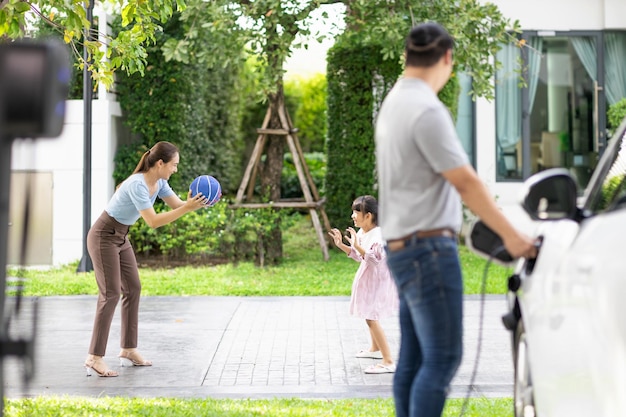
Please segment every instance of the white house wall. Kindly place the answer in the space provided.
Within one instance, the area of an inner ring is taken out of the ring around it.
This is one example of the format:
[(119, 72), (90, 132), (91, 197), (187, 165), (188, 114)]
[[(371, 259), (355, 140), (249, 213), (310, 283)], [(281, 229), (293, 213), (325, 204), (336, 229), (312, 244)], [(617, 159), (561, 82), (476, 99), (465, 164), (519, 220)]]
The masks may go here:
[(496, 4), (504, 16), (514, 20), (518, 20), (523, 30), (555, 30), (559, 31), (578, 30), (598, 30), (612, 28), (624, 28), (624, 14), (626, 10), (626, 3), (622, 0), (528, 0), (524, 1), (500, 0), (492, 0), (488, 2)]
[(607, 29), (621, 29), (626, 27), (626, 2), (623, 0), (605, 0), (605, 24)]

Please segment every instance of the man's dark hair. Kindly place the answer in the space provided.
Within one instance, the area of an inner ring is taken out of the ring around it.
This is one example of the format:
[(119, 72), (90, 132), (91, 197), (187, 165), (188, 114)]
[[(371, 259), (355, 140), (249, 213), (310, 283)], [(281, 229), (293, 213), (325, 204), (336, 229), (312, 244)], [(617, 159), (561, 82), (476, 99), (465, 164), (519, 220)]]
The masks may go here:
[(429, 67), (437, 63), (442, 56), (449, 50), (453, 48), (454, 40), (442, 26), (434, 22), (429, 22), (414, 26), (407, 37), (405, 44), (405, 62), (406, 66), (421, 67)]

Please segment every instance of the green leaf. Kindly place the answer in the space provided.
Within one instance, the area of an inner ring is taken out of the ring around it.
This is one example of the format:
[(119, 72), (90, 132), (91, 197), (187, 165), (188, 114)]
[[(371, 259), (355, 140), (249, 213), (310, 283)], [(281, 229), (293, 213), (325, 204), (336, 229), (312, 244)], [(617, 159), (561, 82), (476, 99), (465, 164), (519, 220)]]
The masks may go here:
[(16, 38), (20, 37), (22, 33), (21, 31), (21, 27), (19, 22), (16, 18), (10, 22), (9, 30), (8, 33), (10, 37), (15, 38)]
[(136, 11), (136, 7), (134, 3), (128, 3), (122, 10), (122, 25), (125, 26), (129, 25), (131, 22), (137, 18)]
[(30, 10), (30, 6), (29, 3), (19, 1), (14, 7), (15, 10), (19, 13), (24, 13)]
[(165, 58), (166, 62), (170, 61), (175, 60), (175, 56), (177, 47), (178, 45), (178, 41), (173, 38), (169, 38), (165, 43), (161, 49)]

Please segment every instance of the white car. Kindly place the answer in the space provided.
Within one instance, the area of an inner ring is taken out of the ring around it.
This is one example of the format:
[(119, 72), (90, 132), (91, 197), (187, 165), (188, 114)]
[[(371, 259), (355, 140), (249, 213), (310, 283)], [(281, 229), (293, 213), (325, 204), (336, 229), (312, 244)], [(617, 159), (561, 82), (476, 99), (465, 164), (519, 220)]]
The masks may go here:
[(521, 205), (534, 221), (537, 229), (526, 233), (538, 238), (541, 243), (536, 260), (521, 260), (516, 264), (515, 273), (509, 279), (509, 312), (503, 318), (504, 324), (512, 333), (515, 376), (514, 403), (516, 417), (626, 417), (626, 249), (624, 245), (626, 232), (626, 118), (617, 130), (600, 160), (583, 195), (579, 198), (576, 182), (565, 169), (553, 169), (540, 172), (527, 179)]

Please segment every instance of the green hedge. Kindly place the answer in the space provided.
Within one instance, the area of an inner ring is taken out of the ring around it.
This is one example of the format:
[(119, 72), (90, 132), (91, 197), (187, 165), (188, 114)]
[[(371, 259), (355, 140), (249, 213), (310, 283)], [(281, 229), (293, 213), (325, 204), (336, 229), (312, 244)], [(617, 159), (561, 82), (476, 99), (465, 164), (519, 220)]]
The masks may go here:
[(347, 36), (340, 36), (328, 53), (327, 73), (328, 91), (328, 109), (327, 170), (325, 184), (327, 201), (326, 212), (333, 227), (343, 229), (351, 225), (351, 204), (357, 196), (367, 194), (376, 195), (374, 120), (376, 110), (401, 72), (401, 66), (396, 62), (384, 61), (377, 46), (365, 46), (356, 44)]
[[(374, 127), (376, 113), (384, 98), (404, 69), (400, 63), (384, 58), (378, 45), (362, 45), (357, 37), (343, 34), (328, 52), (327, 78), (328, 82), (328, 128), (327, 155), (328, 161), (325, 187), (327, 200), (326, 211), (332, 226), (342, 229), (352, 224), (350, 207), (355, 197), (366, 194), (377, 196)], [(452, 76), (450, 80), (439, 93), (439, 97), (449, 109), (456, 120), (460, 87), (458, 77)]]

